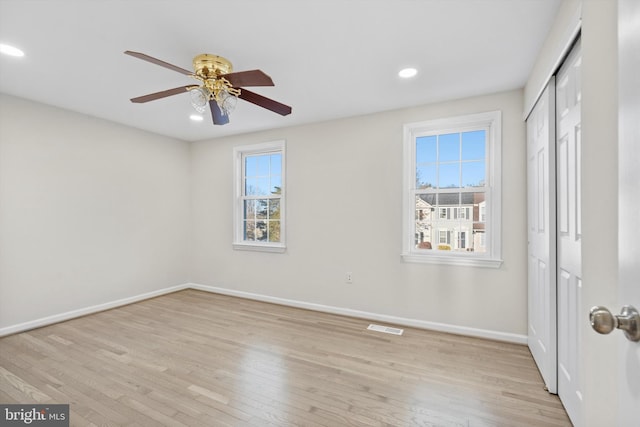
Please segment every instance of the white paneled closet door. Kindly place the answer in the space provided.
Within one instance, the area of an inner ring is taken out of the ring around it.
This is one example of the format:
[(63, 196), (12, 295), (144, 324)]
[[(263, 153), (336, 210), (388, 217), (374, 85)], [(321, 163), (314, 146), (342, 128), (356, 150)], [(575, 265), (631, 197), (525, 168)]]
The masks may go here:
[(555, 79), (552, 78), (527, 119), (527, 157), (528, 241), (528, 345), (549, 392), (557, 394), (556, 303), (556, 240), (555, 143), (556, 139), (555, 126)]
[(564, 63), (556, 77), (556, 124), (557, 131), (556, 144), (557, 214), (557, 270), (558, 386), (558, 393), (572, 422), (577, 426), (583, 425), (582, 414), (583, 397), (580, 373), (580, 322), (584, 322), (585, 314), (580, 312), (582, 283), (581, 232), (581, 71), (582, 58), (580, 42), (578, 42)]
[(582, 286), (581, 235), (581, 79), (581, 50), (579, 40), (564, 62), (556, 77), (552, 78), (527, 120), (528, 266), (528, 345), (549, 391), (559, 395), (574, 425), (582, 425), (583, 397), (579, 372), (580, 322), (585, 320), (579, 313)]

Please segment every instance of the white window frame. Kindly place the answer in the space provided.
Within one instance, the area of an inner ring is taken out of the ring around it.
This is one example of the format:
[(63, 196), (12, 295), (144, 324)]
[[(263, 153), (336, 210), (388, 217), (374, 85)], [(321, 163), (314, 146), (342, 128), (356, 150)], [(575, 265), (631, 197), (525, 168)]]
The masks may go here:
[[(407, 262), (428, 263), (497, 268), (502, 264), (501, 253), (501, 131), (501, 111), (488, 112), (405, 124), (403, 131), (403, 243), (402, 259)], [(475, 252), (455, 252), (417, 249), (414, 244), (415, 234), (416, 138), (430, 135), (465, 132), (485, 128), (487, 137), (486, 156), (486, 182), (485, 193), (486, 207), (485, 236), (487, 245), (485, 253)]]
[[(234, 163), (234, 190), (233, 217), (234, 227), (233, 248), (237, 250), (245, 250), (282, 253), (286, 251), (286, 154), (286, 145), (285, 140), (279, 140), (268, 142), (234, 147), (233, 151)], [(244, 206), (243, 202), (244, 170), (244, 157), (252, 155), (274, 154), (278, 153), (282, 155), (281, 176), (282, 184), (280, 198), (280, 242), (272, 242), (248, 241), (244, 240)]]

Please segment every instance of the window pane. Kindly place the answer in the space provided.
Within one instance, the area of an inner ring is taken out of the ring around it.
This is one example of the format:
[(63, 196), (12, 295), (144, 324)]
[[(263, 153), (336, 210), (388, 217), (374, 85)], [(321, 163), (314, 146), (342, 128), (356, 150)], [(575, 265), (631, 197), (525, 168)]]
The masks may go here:
[[(486, 244), (486, 234), (484, 230), (475, 229), (477, 224), (474, 225), (473, 238), (472, 242), (469, 243), (473, 245), (473, 252), (484, 253), (487, 251)], [(485, 224), (478, 224), (483, 226)]]
[(255, 230), (255, 232), (256, 240), (261, 241), (266, 241), (268, 236), (267, 226), (267, 222), (265, 221), (256, 221)]
[(267, 177), (263, 178), (258, 178), (253, 181), (257, 184), (256, 185), (255, 190), (253, 194), (254, 195), (263, 196), (268, 195), (270, 194), (269, 187), (269, 179), (270, 178)]
[(246, 157), (245, 158), (245, 176), (255, 176), (257, 173), (257, 158), (254, 156), (248, 156)]
[(280, 175), (273, 175), (271, 176), (270, 185), (270, 193), (273, 194), (281, 194), (282, 192), (282, 180)]
[(268, 207), (268, 200), (266, 199), (260, 199), (256, 200), (256, 218), (259, 219), (267, 219)]
[(257, 175), (260, 176), (268, 176), (269, 174), (270, 164), (270, 160), (268, 155), (263, 155), (259, 156), (255, 156), (257, 157)]
[(434, 249), (441, 251), (451, 251), (452, 247), (451, 243), (451, 239), (452, 231), (447, 228), (438, 228), (438, 240), (437, 245)]
[[(471, 228), (472, 221), (469, 217), (473, 199), (473, 193), (440, 193), (437, 197), (438, 201), (437, 218), (434, 218), (433, 225), (433, 229), (437, 231), (437, 241), (433, 248), (440, 251), (466, 251), (468, 246), (468, 233)], [(464, 242), (464, 248), (460, 245)]]
[(247, 195), (256, 195), (258, 190), (258, 186), (257, 179), (255, 178), (246, 178), (245, 181), (245, 187), (244, 194)]
[(460, 187), (460, 163), (446, 164), (441, 163), (439, 167), (439, 180), (438, 184), (439, 188), (456, 188)]
[(478, 161), (468, 162), (462, 163), (462, 180), (463, 186), (468, 187), (481, 187), (485, 185), (485, 163), (483, 159), (482, 161)]
[(441, 162), (446, 161), (451, 161), (460, 160), (460, 136), (459, 132), (454, 134), (445, 134), (439, 136), (439, 156), (438, 160)]
[(484, 130), (468, 132), (462, 133), (462, 160), (485, 160), (485, 145), (486, 139)]
[(272, 219), (280, 219), (280, 200), (276, 199), (273, 199), (269, 201), (269, 218)]
[(419, 166), (416, 170), (416, 188), (421, 189), (428, 188), (432, 188), (436, 186), (436, 165), (434, 164), (429, 166)]
[(473, 198), (473, 220), (479, 222), (485, 222), (486, 211), (487, 205), (486, 207), (485, 192), (476, 192), (471, 194)]
[(279, 242), (280, 240), (280, 221), (278, 220), (269, 221), (268, 241), (271, 242)]
[(486, 242), (486, 224), (484, 223), (486, 215), (486, 196), (484, 192), (469, 193), (473, 196), (472, 219), (473, 220), (471, 237), (468, 241), (468, 246), (471, 246), (473, 252), (484, 253), (487, 251)]
[(473, 193), (473, 221), (480, 223), (477, 225), (472, 226), (475, 231), (479, 229), (484, 230), (484, 223), (487, 219), (487, 203), (485, 200), (485, 193)]
[(244, 217), (243, 219), (247, 220), (254, 219), (255, 217), (256, 209), (255, 204), (255, 200), (245, 200), (244, 203)]
[(416, 196), (415, 201), (415, 246), (419, 249), (431, 249), (433, 244), (432, 235), (432, 219), (436, 208), (430, 203), (428, 201), (428, 197), (424, 197), (429, 195), (424, 195), (422, 196)]
[(437, 161), (437, 136), (429, 136), (427, 137), (420, 137), (416, 138), (416, 160), (417, 164), (432, 163)]
[(270, 157), (270, 174), (273, 175), (281, 175), (282, 163), (282, 155), (280, 154), (272, 154)]
[(442, 193), (438, 194), (438, 206), (443, 207), (454, 206), (458, 206), (460, 203), (460, 193)]
[(245, 221), (244, 224), (244, 240), (250, 241), (254, 241), (255, 239), (255, 221)]

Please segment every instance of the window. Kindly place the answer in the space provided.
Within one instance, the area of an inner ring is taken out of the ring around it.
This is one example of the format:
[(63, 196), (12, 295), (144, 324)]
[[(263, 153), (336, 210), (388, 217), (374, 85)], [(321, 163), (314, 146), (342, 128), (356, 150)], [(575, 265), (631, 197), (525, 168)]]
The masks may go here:
[(466, 247), (466, 233), (465, 231), (461, 231), (458, 235), (458, 248), (463, 249), (467, 248)]
[(454, 219), (468, 219), (470, 218), (469, 213), (469, 207), (464, 207), (460, 208), (455, 208), (454, 213)]
[[(501, 112), (491, 112), (404, 125), (404, 220), (403, 257), (405, 261), (493, 267), (499, 267), (501, 263), (500, 255), (501, 173), (500, 169), (501, 153)], [(416, 215), (415, 211), (434, 212), (434, 215)]]
[(244, 249), (277, 252), (283, 252), (285, 248), (284, 208), (285, 204), (285, 141), (277, 141), (266, 143), (234, 148), (235, 174), (235, 188), (234, 219), (235, 236), (233, 245), (235, 249)]

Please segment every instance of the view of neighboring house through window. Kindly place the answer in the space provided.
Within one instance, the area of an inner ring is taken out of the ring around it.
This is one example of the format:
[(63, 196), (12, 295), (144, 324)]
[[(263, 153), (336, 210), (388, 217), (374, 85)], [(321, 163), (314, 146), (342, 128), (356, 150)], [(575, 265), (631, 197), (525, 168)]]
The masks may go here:
[(284, 246), (284, 141), (260, 144), (235, 148), (234, 153), (236, 163), (236, 187), (235, 232), (234, 247), (238, 249), (248, 249), (282, 251)]
[(406, 125), (405, 130), (405, 239), (404, 258), (409, 261), (446, 262), (452, 258), (483, 259), (499, 260), (499, 226), (500, 204), (499, 184), (500, 113), (496, 112)]
[[(486, 248), (480, 244), (480, 234), (485, 232), (485, 225), (480, 216), (480, 207), (485, 205), (486, 163), (486, 129), (462, 132), (421, 136), (415, 139), (416, 149), (415, 186), (416, 210), (422, 213), (416, 216), (415, 227), (415, 244), (417, 248), (422, 249), (430, 247), (437, 250), (486, 252)], [(436, 232), (439, 237), (437, 246), (432, 245)], [(435, 211), (439, 212), (437, 218), (431, 213)], [(467, 235), (474, 237), (467, 241)]]

